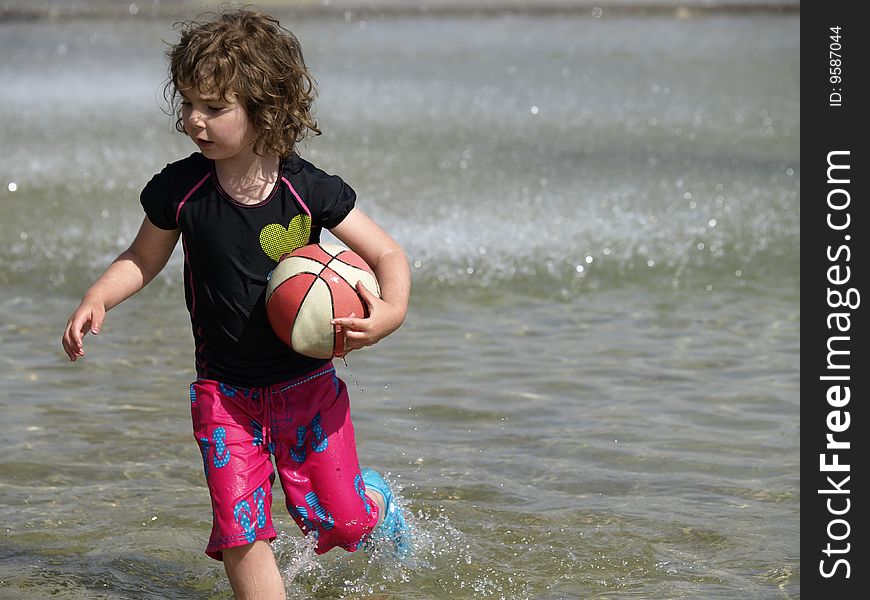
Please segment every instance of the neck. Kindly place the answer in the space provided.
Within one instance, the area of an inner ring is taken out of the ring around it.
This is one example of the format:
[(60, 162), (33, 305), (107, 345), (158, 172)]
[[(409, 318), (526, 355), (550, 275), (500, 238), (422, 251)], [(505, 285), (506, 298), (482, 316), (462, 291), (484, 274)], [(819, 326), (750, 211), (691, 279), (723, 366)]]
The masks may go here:
[(277, 181), (279, 174), (279, 161), (278, 157), (253, 155), (248, 160), (240, 161), (231, 160), (215, 161), (215, 167), (216, 173), (222, 187), (238, 201), (247, 204), (254, 204), (266, 199)]

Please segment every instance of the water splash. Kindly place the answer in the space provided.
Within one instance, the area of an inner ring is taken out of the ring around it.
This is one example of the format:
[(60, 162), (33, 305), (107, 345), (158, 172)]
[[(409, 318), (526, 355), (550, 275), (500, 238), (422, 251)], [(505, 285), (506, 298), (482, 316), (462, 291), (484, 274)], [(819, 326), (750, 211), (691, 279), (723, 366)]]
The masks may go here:
[(402, 488), (394, 479), (390, 479), (395, 501), (405, 510), (406, 519), (413, 532), (412, 552), (408, 558), (400, 561), (392, 556), (388, 541), (375, 542), (370, 549), (353, 553), (333, 551), (321, 556), (315, 554), (316, 540), (299, 536), (296, 532), (281, 532), (272, 546), (286, 585), (287, 596), (301, 599), (385, 597), (402, 590), (405, 598), (409, 589), (428, 590), (420, 593), (442, 597), (456, 592), (473, 593), (477, 596), (515, 600), (529, 597), (525, 585), (496, 566), (488, 566), (476, 547), (477, 543), (453, 525), (443, 507), (429, 507), (411, 510), (410, 502), (402, 493)]

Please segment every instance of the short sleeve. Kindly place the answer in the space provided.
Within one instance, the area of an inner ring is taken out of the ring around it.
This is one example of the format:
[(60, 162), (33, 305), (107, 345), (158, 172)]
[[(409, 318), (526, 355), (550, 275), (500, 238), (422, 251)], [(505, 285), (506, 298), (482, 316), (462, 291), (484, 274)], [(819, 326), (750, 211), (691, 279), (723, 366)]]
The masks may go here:
[(166, 230), (178, 229), (173, 208), (173, 201), (165, 172), (161, 172), (151, 179), (140, 194), (140, 201), (148, 218), (156, 227)]
[(291, 187), (299, 192), (300, 198), (310, 211), (315, 227), (331, 229), (341, 223), (354, 207), (356, 200), (356, 195), (353, 189), (338, 176), (329, 174), (311, 164), (311, 163), (295, 155), (289, 159), (285, 165), (285, 174), (292, 183)]
[(324, 185), (323, 205), (321, 211), (322, 226), (326, 229), (332, 229), (342, 222), (353, 208), (356, 201), (356, 195), (354, 190), (338, 176), (333, 176), (328, 178), (328, 185)]

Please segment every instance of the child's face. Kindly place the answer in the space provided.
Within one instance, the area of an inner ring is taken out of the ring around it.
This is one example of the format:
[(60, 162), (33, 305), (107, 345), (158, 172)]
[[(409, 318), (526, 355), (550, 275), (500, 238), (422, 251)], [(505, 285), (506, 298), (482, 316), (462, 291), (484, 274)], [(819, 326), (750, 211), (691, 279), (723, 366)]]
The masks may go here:
[(253, 157), (253, 144), (257, 137), (257, 133), (241, 104), (237, 102), (236, 96), (231, 93), (225, 101), (216, 92), (194, 88), (180, 90), (182, 97), (182, 120), (185, 132), (200, 149), (203, 155), (213, 160), (224, 160), (249, 154)]

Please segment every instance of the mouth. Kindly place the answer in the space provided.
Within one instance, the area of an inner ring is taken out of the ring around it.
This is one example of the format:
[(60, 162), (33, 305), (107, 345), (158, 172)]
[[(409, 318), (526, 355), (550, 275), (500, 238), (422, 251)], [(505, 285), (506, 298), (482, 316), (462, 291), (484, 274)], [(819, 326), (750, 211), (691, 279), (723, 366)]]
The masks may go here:
[(214, 142), (211, 141), (194, 138), (193, 142), (195, 142), (197, 146), (204, 150), (209, 148), (213, 146)]

